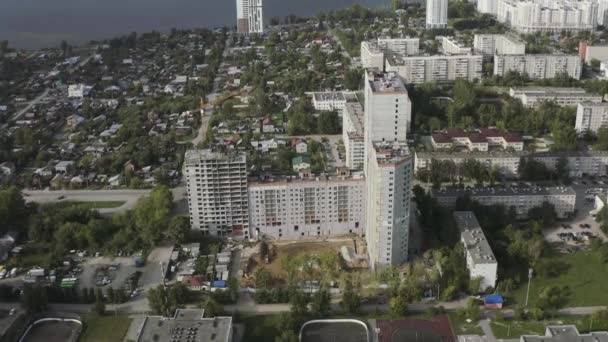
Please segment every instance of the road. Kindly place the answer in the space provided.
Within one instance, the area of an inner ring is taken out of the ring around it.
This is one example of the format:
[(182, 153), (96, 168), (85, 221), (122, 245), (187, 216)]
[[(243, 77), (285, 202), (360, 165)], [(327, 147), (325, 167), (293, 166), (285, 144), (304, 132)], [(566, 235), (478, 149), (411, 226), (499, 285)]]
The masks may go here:
[(361, 63), (353, 59), (349, 52), (344, 47), (341, 41), (337, 36), (333, 30), (328, 30), (329, 34), (332, 39), (339, 45), (341, 49), (341, 53), (344, 57), (348, 58), (351, 62), (350, 68), (352, 69), (356, 68), (361, 67)]
[[(17, 112), (10, 120), (12, 121), (16, 121), (18, 120), (30, 110), (31, 108), (39, 103), (47, 97), (50, 91), (50, 88), (46, 88), (42, 93), (32, 100), (22, 109)], [(8, 125), (8, 122), (3, 125), (3, 129), (4, 128)]]

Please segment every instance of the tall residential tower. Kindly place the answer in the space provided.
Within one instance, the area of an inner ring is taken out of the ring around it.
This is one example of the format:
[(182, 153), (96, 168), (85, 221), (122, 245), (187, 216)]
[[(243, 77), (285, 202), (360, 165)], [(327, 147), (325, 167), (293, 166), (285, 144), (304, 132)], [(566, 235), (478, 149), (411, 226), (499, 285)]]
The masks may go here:
[(242, 34), (257, 33), (263, 33), (263, 0), (237, 0), (237, 32)]
[(442, 28), (446, 28), (448, 21), (448, 0), (427, 0), (426, 11), (426, 29)]

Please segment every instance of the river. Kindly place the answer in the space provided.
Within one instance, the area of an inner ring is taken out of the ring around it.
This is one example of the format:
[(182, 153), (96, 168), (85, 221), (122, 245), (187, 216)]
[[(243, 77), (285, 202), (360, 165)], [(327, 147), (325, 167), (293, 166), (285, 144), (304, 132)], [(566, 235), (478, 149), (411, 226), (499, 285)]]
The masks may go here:
[[(173, 28), (233, 26), (236, 20), (236, 0), (0, 0), (0, 40), (7, 39), (11, 47), (26, 48), (35, 48), (57, 46), (61, 40), (66, 40), (72, 44), (77, 44), (91, 40), (104, 39), (133, 32), (144, 32), (154, 30), (165, 32)], [(308, 16), (315, 15), (320, 11), (343, 8), (356, 3), (369, 7), (387, 6), (390, 0), (264, 0), (264, 16), (267, 23), (272, 16), (283, 17), (292, 14), (299, 16)]]

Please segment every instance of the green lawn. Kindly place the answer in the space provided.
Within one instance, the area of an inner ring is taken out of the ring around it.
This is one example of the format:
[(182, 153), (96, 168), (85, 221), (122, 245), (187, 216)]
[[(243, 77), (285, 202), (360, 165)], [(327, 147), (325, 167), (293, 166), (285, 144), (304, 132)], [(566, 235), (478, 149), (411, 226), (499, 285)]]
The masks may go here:
[(115, 316), (108, 313), (106, 316), (100, 316), (93, 314), (88, 315), (84, 317), (84, 329), (79, 341), (82, 342), (106, 342), (122, 341), (124, 338), (130, 326), (132, 319), (124, 315)]
[[(608, 305), (608, 269), (608, 265), (602, 263), (593, 251), (588, 251), (564, 255), (558, 255), (550, 257), (554, 260), (557, 259), (565, 262), (570, 265), (569, 269), (558, 277), (550, 278), (546, 278), (536, 275), (533, 278), (531, 283), (529, 301), (529, 306), (532, 307), (536, 304), (540, 291), (544, 288), (551, 285), (568, 286), (571, 292), (566, 305), (570, 307), (577, 306), (591, 306)], [(525, 303), (526, 288), (527, 282), (522, 281), (522, 285), (509, 296), (509, 305), (520, 303), (521, 304)]]
[(243, 341), (252, 342), (262, 342), (273, 341), (280, 332), (278, 329), (279, 322), (281, 318), (280, 313), (275, 315), (267, 315), (253, 316), (243, 315), (240, 321), (245, 324), (245, 329)]
[(125, 204), (125, 201), (67, 201), (63, 203), (67, 203), (75, 205), (81, 207), (85, 209), (104, 209), (117, 208)]
[(495, 336), (498, 338), (517, 338), (522, 335), (544, 335), (545, 329), (546, 326), (555, 325), (576, 325), (578, 329), (581, 333), (588, 333), (591, 326), (591, 331), (605, 331), (608, 327), (608, 322), (590, 322), (590, 316), (563, 316), (552, 319), (540, 321), (517, 321), (510, 319), (506, 319), (502, 321), (491, 321), (491, 326)]
[(469, 323), (465, 320), (460, 318), (457, 314), (452, 312), (448, 314), (453, 330), (456, 335), (484, 335), (482, 329), (478, 326), (478, 322), (473, 322)]

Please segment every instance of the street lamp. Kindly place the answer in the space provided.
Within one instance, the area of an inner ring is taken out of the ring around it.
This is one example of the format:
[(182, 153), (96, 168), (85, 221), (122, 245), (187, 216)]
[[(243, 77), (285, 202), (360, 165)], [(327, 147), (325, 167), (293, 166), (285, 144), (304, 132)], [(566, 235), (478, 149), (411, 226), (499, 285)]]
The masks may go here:
[(531, 279), (533, 275), (533, 269), (531, 268), (529, 268), (528, 273), (528, 282), (526, 295), (525, 306), (526, 308), (528, 305), (529, 295)]

